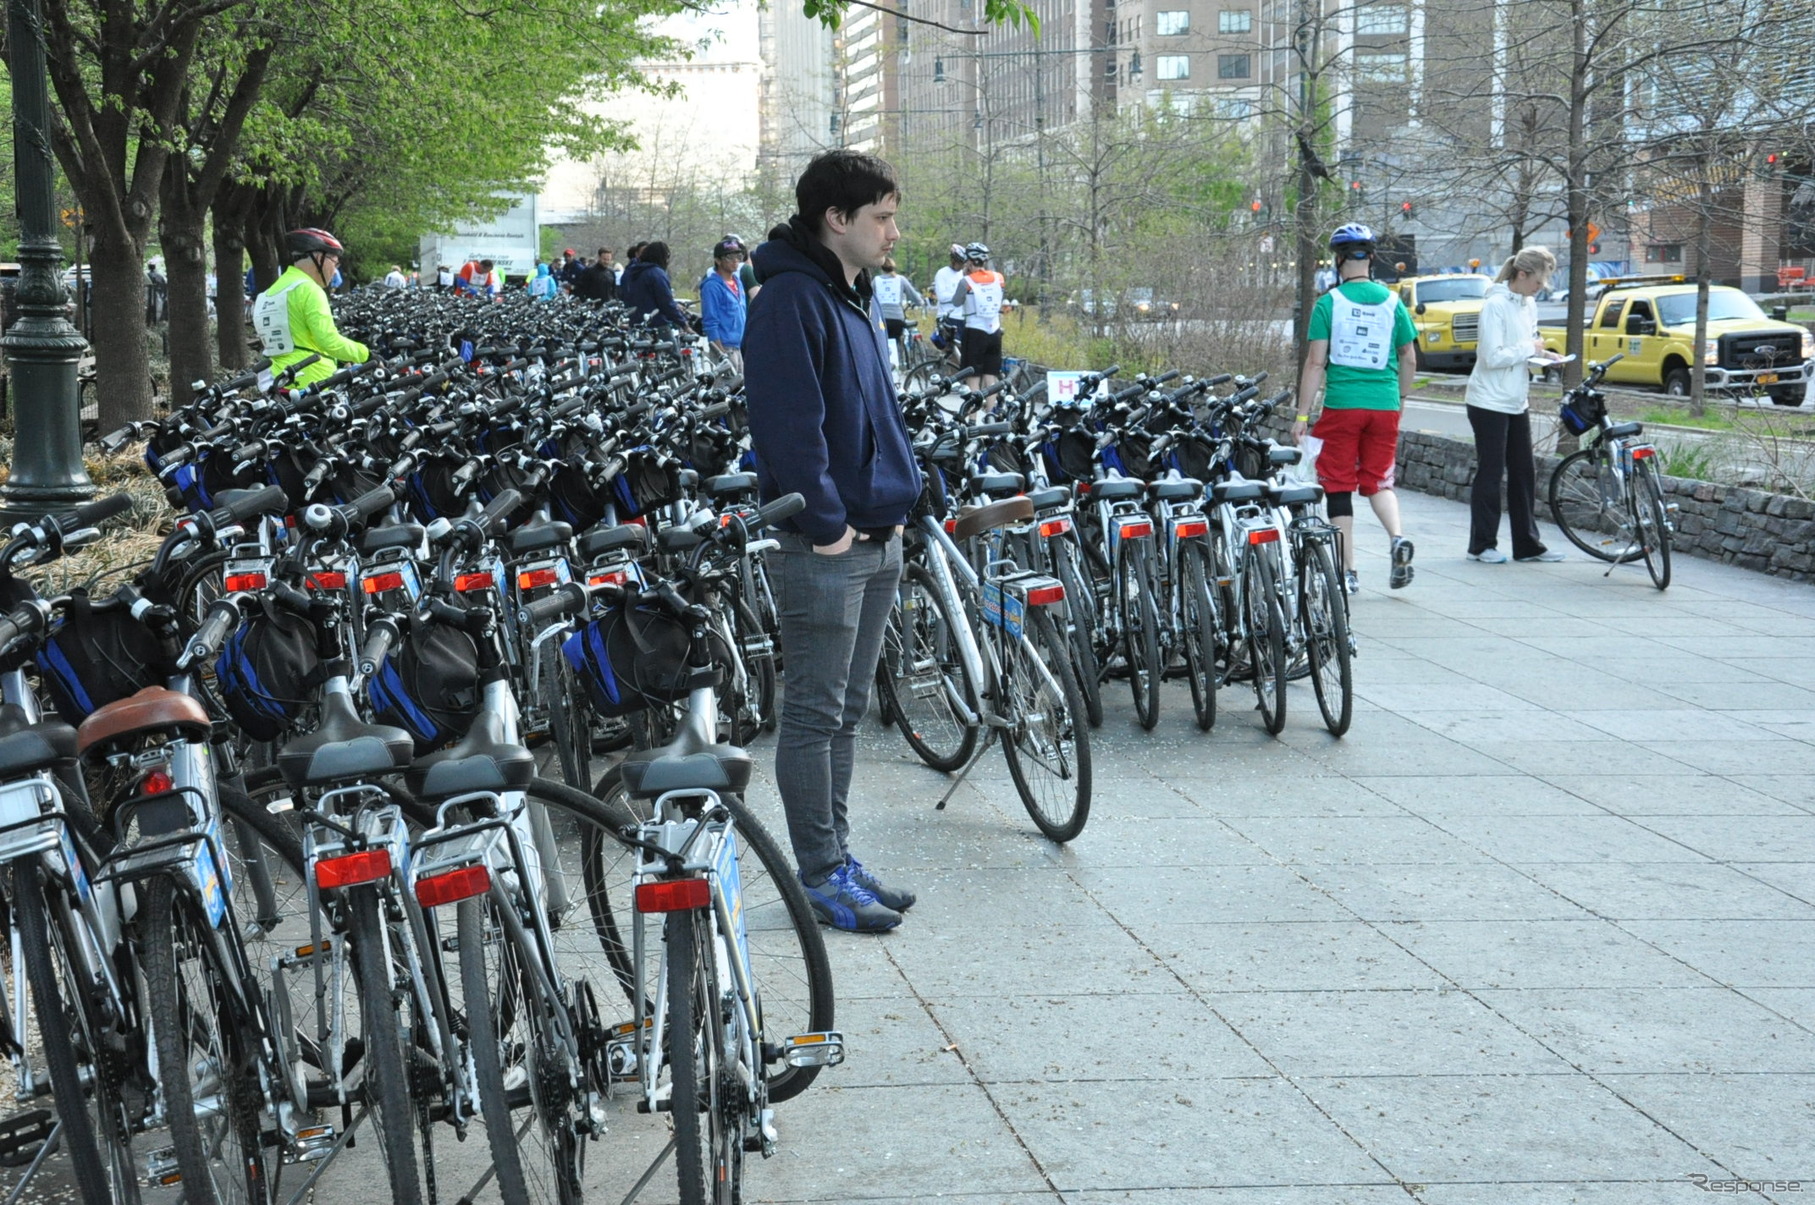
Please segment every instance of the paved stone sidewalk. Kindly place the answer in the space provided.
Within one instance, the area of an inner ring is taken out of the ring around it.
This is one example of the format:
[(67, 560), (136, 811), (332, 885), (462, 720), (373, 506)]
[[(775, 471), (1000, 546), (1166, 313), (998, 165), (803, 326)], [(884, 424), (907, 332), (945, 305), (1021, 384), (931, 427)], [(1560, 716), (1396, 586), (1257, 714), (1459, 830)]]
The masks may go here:
[[(857, 811), (860, 856), (916, 887), (922, 899), (901, 931), (878, 939), (829, 934), (850, 1061), (780, 1111), (782, 1154), (750, 1170), (751, 1198), (762, 1201), (1211, 1202), (1233, 1205), (1648, 1203), (1701, 1200), (1693, 1179), (1801, 1180), (1815, 1194), (1815, 669), (1815, 590), (1687, 559), (1661, 596), (1639, 568), (1466, 563), (1464, 506), (1407, 494), (1407, 524), (1420, 549), (1412, 588), (1386, 593), (1384, 539), (1364, 515), (1356, 723), (1341, 742), (1324, 733), (1308, 685), (1294, 685), (1283, 737), (1265, 736), (1246, 690), (1228, 690), (1215, 732), (1197, 734), (1183, 687), (1169, 688), (1159, 729), (1142, 734), (1119, 682), (1096, 740), (1098, 794), (1087, 832), (1063, 850), (1034, 833), (993, 753), (943, 815), (930, 807), (946, 780), (914, 763), (892, 730), (866, 728)], [(623, 1116), (594, 1169), (654, 1140), (651, 1120)], [(771, 789), (754, 799), (780, 833)]]

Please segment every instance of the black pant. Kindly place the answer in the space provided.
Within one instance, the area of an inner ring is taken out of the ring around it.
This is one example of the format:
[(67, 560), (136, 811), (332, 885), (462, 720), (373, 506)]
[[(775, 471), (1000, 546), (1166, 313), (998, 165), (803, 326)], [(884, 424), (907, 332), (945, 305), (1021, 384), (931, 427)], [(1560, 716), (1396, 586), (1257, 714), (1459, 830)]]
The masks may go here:
[(1513, 558), (1534, 556), (1545, 551), (1535, 522), (1536, 485), (1529, 411), (1514, 415), (1472, 406), (1465, 407), (1474, 435), (1478, 463), (1471, 493), (1471, 528), (1468, 549), (1471, 556), (1496, 546), (1501, 512), (1501, 482), (1505, 480), (1506, 509), (1509, 515)]

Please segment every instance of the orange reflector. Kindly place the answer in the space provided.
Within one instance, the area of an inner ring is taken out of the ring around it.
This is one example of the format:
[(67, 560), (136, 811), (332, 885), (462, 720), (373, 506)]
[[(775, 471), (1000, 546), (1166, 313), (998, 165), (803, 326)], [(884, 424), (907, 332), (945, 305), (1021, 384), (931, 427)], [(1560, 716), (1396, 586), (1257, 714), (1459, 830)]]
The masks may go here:
[(488, 572), (457, 575), (454, 581), (454, 587), (457, 592), (467, 592), (484, 589), (491, 589), (494, 585), (494, 576)]
[(1124, 539), (1149, 537), (1152, 533), (1152, 525), (1150, 520), (1140, 520), (1119, 524), (1119, 536)]
[(1027, 604), (1031, 606), (1043, 606), (1055, 604), (1063, 601), (1065, 596), (1063, 587), (1060, 583), (1047, 586), (1034, 588), (1029, 590), (1026, 597)]
[(1191, 520), (1178, 523), (1175, 528), (1177, 538), (1192, 538), (1206, 535), (1208, 531), (1208, 522), (1204, 520)]
[(600, 574), (591, 575), (588, 579), (588, 586), (596, 586), (609, 584), (614, 585), (626, 584), (630, 579), (628, 571), (619, 570)]
[[(1641, 445), (1633, 447), (1631, 451), (1632, 458), (1635, 460), (1647, 459), (1653, 457), (1655, 453), (1654, 447)], [(234, 588), (229, 585), (229, 589)]]
[(345, 589), (347, 582), (347, 575), (343, 572), (335, 572), (312, 573), (307, 579), (307, 584), (311, 589), (326, 590), (336, 590)]
[(367, 594), (376, 594), (403, 588), (404, 578), (401, 572), (378, 573), (362, 579), (362, 590)]
[(1039, 534), (1044, 538), (1049, 538), (1069, 532), (1073, 528), (1069, 517), (1061, 516), (1043, 521), (1039, 525)]
[(649, 881), (638, 885), (635, 894), (635, 908), (640, 913), (660, 913), (705, 908), (710, 903), (710, 888), (707, 880), (700, 878)]
[(380, 880), (390, 875), (392, 866), (389, 849), (378, 848), (317, 861), (315, 870), (318, 887), (325, 889), (342, 888)]
[(1280, 534), (1277, 528), (1267, 528), (1251, 530), (1248, 534), (1248, 544), (1257, 545), (1280, 541)]
[(479, 895), (489, 891), (490, 879), (488, 867), (482, 863), (458, 868), (447, 872), (418, 879), (415, 890), (419, 902), (425, 907), (434, 907)]
[(517, 580), (519, 589), (531, 589), (556, 584), (558, 577), (556, 570), (552, 568), (546, 568), (519, 572)]
[(267, 577), (263, 572), (233, 574), (226, 576), (224, 580), (224, 589), (229, 592), (249, 591), (263, 589), (267, 583)]

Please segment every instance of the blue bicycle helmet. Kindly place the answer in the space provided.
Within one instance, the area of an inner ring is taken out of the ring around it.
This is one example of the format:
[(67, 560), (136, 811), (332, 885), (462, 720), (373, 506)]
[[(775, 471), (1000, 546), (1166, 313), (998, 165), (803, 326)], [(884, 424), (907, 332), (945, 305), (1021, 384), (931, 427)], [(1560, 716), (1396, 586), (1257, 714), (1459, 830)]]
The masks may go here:
[(1377, 236), (1371, 228), (1362, 223), (1348, 223), (1338, 228), (1330, 237), (1329, 248), (1340, 258), (1367, 259), (1376, 251)]

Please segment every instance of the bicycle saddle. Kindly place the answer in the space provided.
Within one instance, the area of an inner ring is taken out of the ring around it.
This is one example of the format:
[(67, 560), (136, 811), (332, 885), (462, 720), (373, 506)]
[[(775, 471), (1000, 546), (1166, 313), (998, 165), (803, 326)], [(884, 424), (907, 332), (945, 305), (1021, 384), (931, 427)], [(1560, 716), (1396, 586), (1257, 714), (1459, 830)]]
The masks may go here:
[(1151, 488), (1154, 497), (1159, 500), (1176, 501), (1191, 500), (1201, 496), (1203, 489), (1202, 482), (1192, 478), (1155, 482)]
[(1034, 506), (1026, 497), (1011, 497), (973, 508), (966, 508), (960, 511), (953, 533), (957, 540), (966, 540), (987, 531), (1013, 523), (1026, 521), (1034, 516)]
[(535, 756), (527, 748), (504, 740), (501, 717), (481, 711), (464, 738), (451, 747), (416, 760), (405, 773), (409, 792), (423, 801), (434, 802), (469, 792), (519, 790), (528, 786), (536, 771)]
[(77, 753), (77, 729), (55, 719), (33, 724), (27, 723), (23, 709), (13, 704), (0, 705), (0, 753), (0, 778), (12, 778), (57, 766), (73, 763)]
[(1633, 421), (1612, 426), (1605, 431), (1604, 438), (1611, 439), (1625, 438), (1642, 433), (1642, 422)]
[(744, 493), (755, 489), (759, 483), (755, 473), (735, 473), (715, 476), (705, 480), (702, 487), (708, 495), (714, 497)]
[(565, 522), (554, 520), (530, 523), (510, 533), (507, 537), (511, 553), (519, 555), (533, 553), (557, 547), (572, 538), (573, 531), (572, 526)]
[(1091, 483), (1090, 494), (1093, 500), (1110, 501), (1138, 498), (1146, 491), (1146, 483), (1138, 479), (1126, 478), (1116, 478)]
[(683, 790), (708, 790), (741, 793), (747, 785), (753, 768), (753, 758), (741, 747), (718, 743), (689, 719), (670, 743), (660, 748), (629, 753), (620, 766), (622, 780), (631, 798), (654, 798), (668, 791)]
[(1025, 486), (1022, 474), (1010, 472), (982, 472), (973, 474), (970, 478), (971, 485), (980, 492), (994, 496), (999, 496), (1019, 494)]
[(1066, 504), (1071, 500), (1071, 491), (1066, 487), (1061, 485), (1031, 492), (1027, 496), (1030, 503), (1039, 511)]
[(292, 788), (333, 783), (382, 775), (409, 765), (413, 755), (413, 738), (402, 728), (364, 723), (359, 717), (349, 695), (335, 692), (324, 695), (321, 722), (314, 732), (289, 740), (276, 756), (283, 777)]
[(641, 549), (647, 545), (648, 533), (645, 527), (633, 524), (626, 524), (617, 526), (593, 529), (582, 536), (579, 542), (579, 552), (586, 560), (592, 560), (606, 552), (626, 548)]
[(363, 552), (372, 553), (394, 548), (416, 548), (421, 544), (425, 533), (423, 526), (412, 522), (367, 528), (360, 538), (360, 547)]
[(1212, 498), (1217, 503), (1252, 500), (1260, 498), (1264, 492), (1264, 486), (1260, 482), (1241, 480), (1227, 480), (1217, 482), (1211, 487)]
[(191, 737), (207, 737), (212, 726), (207, 713), (197, 701), (190, 696), (153, 685), (99, 709), (82, 722), (76, 734), (76, 752), (85, 754), (90, 748), (146, 733), (177, 729)]
[(1309, 505), (1314, 504), (1323, 498), (1324, 490), (1320, 485), (1312, 484), (1281, 485), (1273, 491), (1274, 500), (1279, 504), (1288, 506)]

